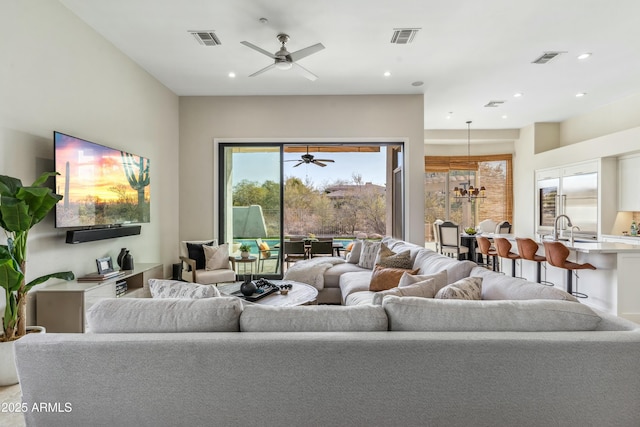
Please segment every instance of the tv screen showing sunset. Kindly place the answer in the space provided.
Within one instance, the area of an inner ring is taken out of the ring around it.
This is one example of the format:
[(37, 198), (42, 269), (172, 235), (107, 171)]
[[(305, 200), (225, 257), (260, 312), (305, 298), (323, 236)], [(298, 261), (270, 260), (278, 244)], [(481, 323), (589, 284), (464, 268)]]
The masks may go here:
[(60, 174), (56, 178), (56, 192), (64, 197), (56, 206), (56, 227), (77, 227), (150, 222), (150, 194), (149, 159), (104, 146), (54, 131), (55, 157), (55, 169)]

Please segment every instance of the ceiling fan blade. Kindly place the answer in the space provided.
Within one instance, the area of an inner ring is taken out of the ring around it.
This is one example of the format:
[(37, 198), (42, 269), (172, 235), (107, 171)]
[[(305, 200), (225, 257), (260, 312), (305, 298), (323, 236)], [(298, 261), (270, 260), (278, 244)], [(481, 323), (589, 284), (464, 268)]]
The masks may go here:
[(316, 161), (327, 162), (333, 162), (331, 163), (335, 162), (334, 160), (330, 159), (315, 159)]
[(299, 60), (324, 49), (325, 48), (321, 43), (317, 43), (317, 44), (310, 46), (294, 52), (289, 55), (293, 61), (295, 61)]
[(273, 64), (271, 64), (268, 66), (250, 75), (249, 77), (253, 77), (263, 73), (275, 67), (275, 63)]
[(297, 167), (306, 162), (302, 161), (300, 161), (300, 162), (293, 166), (293, 167)]
[(324, 167), (328, 166), (327, 165), (317, 160), (312, 160), (311, 163), (312, 163), (319, 166)]
[(263, 49), (251, 43), (246, 41), (245, 41), (240, 42), (240, 43), (261, 53), (273, 59), (275, 59), (276, 58), (274, 54)]
[(317, 76), (305, 68), (298, 64), (294, 62), (292, 64), (295, 69), (299, 72), (306, 78), (312, 81), (318, 80), (318, 76)]

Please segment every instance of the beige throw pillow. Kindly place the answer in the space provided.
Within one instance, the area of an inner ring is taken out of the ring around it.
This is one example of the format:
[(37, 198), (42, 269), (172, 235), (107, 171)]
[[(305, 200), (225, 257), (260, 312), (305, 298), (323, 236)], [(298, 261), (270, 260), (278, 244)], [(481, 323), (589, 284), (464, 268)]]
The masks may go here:
[(217, 246), (207, 246), (203, 245), (204, 252), (205, 258), (205, 269), (209, 271), (214, 270), (225, 269), (229, 269), (229, 247), (227, 243)]
[(435, 296), (436, 299), (450, 299), (473, 300), (481, 300), (482, 288), (482, 278), (478, 277), (467, 277), (469, 278), (464, 278), (452, 284), (446, 286), (439, 291)]
[(377, 305), (381, 305), (385, 296), (390, 295), (403, 297), (404, 296), (410, 296), (424, 298), (433, 298), (436, 292), (436, 288), (435, 279), (429, 279), (410, 285), (402, 287), (398, 287), (387, 290), (374, 293), (373, 296), (372, 304)]
[(446, 269), (438, 273), (427, 275), (416, 275), (404, 274), (401, 278), (398, 284), (398, 287), (403, 287), (408, 286), (430, 279), (434, 279), (436, 292), (442, 288), (449, 284), (448, 281), (448, 275)]

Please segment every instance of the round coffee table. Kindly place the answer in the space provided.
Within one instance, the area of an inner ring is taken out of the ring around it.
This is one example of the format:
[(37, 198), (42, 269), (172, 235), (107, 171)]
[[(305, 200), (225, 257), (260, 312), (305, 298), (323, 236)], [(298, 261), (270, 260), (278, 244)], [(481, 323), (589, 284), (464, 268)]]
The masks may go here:
[[(290, 306), (313, 305), (317, 304), (317, 300), (318, 290), (312, 286), (304, 283), (288, 280), (268, 280), (277, 285), (289, 284), (293, 285), (286, 295), (282, 295), (279, 291), (253, 302), (242, 300), (247, 304), (257, 304), (275, 306)], [(238, 292), (242, 282), (234, 282), (232, 283), (221, 283), (217, 285), (219, 290), (223, 295), (238, 296), (233, 294)]]

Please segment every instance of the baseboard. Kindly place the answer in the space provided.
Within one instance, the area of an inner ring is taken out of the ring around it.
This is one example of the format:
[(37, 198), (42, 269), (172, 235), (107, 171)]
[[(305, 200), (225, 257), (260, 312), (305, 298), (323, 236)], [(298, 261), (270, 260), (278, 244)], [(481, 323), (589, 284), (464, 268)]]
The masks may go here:
[(89, 229), (71, 230), (67, 231), (66, 239), (66, 243), (70, 244), (74, 244), (99, 240), (122, 237), (135, 235), (139, 235), (141, 232), (141, 225), (135, 225), (133, 226), (125, 226), (105, 228)]

